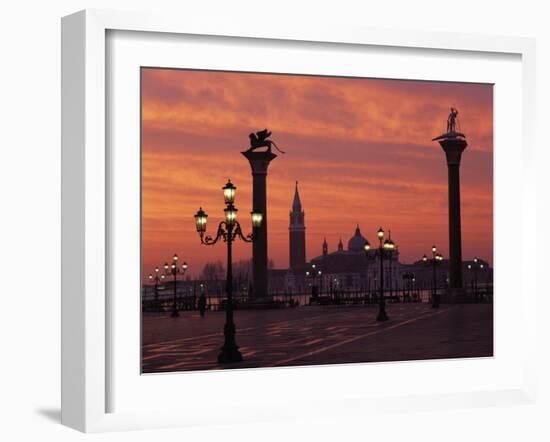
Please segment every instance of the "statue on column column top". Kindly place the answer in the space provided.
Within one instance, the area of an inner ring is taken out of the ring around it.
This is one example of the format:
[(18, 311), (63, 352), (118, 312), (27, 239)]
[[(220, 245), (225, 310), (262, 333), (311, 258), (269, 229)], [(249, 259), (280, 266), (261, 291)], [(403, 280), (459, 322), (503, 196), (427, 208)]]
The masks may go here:
[(456, 120), (458, 115), (458, 111), (456, 108), (452, 107), (450, 109), (450, 113), (447, 120), (447, 131), (448, 133), (452, 133), (456, 132)]
[(467, 138), (464, 134), (456, 131), (456, 129), (458, 118), (458, 111), (455, 107), (451, 107), (450, 112), (447, 119), (447, 132), (437, 137), (432, 139), (432, 141), (437, 141), (445, 139)]
[(271, 146), (273, 145), (280, 153), (286, 153), (279, 149), (276, 143), (272, 140), (268, 139), (272, 133), (266, 128), (264, 130), (249, 134), (250, 142), (250, 147), (247, 151), (253, 151), (256, 149), (263, 147), (267, 147), (266, 152), (271, 152)]

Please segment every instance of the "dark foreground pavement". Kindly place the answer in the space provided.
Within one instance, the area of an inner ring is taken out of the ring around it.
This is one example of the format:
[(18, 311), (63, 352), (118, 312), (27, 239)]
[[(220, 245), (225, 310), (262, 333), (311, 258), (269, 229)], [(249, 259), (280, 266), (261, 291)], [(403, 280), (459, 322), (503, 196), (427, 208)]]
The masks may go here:
[(325, 364), (493, 356), (493, 304), (441, 305), (439, 309), (431, 309), (429, 304), (387, 304), (387, 310), (390, 320), (382, 323), (376, 322), (377, 306), (349, 306), (301, 307), (290, 309), (254, 311), (246, 310), (234, 312), (237, 326), (237, 342), (244, 358), (243, 362), (224, 366), (217, 363), (217, 355), (223, 343), (223, 326), (226, 312), (207, 312), (205, 318), (200, 318), (198, 312), (182, 312), (179, 318), (170, 318), (168, 314), (144, 314), (143, 327), (143, 373), (230, 368), (290, 366)]

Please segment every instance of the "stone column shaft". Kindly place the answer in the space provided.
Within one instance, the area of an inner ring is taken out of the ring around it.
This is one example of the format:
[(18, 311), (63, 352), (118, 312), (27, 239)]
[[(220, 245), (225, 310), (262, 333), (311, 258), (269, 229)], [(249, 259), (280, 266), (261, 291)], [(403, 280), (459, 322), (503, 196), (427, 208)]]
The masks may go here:
[(253, 210), (262, 212), (263, 216), (262, 226), (258, 228), (253, 228), (254, 239), (252, 247), (253, 285), (252, 297), (256, 300), (261, 299), (266, 299), (268, 296), (268, 249), (267, 228), (268, 224), (267, 207), (267, 189), (266, 185), (267, 171), (269, 163), (277, 156), (270, 152), (260, 152), (246, 151), (241, 153), (249, 160), (252, 169), (253, 185), (253, 189), (252, 206)]
[(267, 267), (268, 269), (268, 247), (267, 232), (268, 222), (266, 196), (266, 174), (257, 173), (253, 173), (253, 210), (261, 211), (263, 215), (263, 219), (261, 227), (254, 229), (253, 254), (253, 294), (255, 298), (261, 297), (263, 298), (267, 296), (268, 290)]
[(450, 265), (450, 288), (463, 288), (462, 277), (462, 251), (461, 228), (460, 193), (460, 176), (459, 165), (448, 165), (448, 210)]
[(449, 133), (437, 138), (446, 155), (448, 170), (448, 215), (450, 267), (450, 289), (463, 289), (462, 266), (461, 214), (460, 191), (460, 167), (461, 155), (467, 145), (465, 138), (462, 134), (453, 133)]

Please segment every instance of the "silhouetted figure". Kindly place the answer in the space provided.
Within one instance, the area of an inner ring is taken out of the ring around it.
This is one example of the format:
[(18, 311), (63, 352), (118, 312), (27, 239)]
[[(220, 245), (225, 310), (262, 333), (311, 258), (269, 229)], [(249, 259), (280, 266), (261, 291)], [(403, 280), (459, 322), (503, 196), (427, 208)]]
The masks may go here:
[(267, 147), (267, 152), (271, 152), (271, 146), (274, 145), (276, 149), (283, 154), (286, 153), (279, 149), (276, 143), (268, 138), (272, 133), (268, 129), (264, 129), (264, 130), (249, 134), (250, 142), (250, 146), (249, 151), (252, 151), (258, 148)]
[(199, 298), (198, 301), (198, 306), (199, 312), (201, 317), (204, 317), (206, 308), (206, 298), (204, 294), (205, 293), (202, 293)]
[(447, 132), (450, 133), (456, 132), (456, 121), (458, 114), (458, 110), (455, 108), (451, 107), (450, 110), (451, 111), (448, 117), (447, 124)]

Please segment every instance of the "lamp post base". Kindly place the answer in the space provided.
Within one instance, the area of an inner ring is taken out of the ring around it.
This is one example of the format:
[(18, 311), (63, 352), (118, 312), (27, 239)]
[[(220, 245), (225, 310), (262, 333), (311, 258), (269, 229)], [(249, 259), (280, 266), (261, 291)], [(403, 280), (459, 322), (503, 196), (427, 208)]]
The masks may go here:
[(229, 347), (224, 345), (221, 350), (220, 354), (218, 356), (218, 363), (223, 364), (230, 363), (234, 363), (243, 361), (242, 355), (239, 351), (237, 346), (233, 347)]
[(179, 314), (176, 308), (172, 308), (171, 315), (172, 318), (176, 318), (179, 317)]
[(242, 354), (239, 352), (238, 347), (235, 341), (235, 324), (227, 323), (224, 328), (225, 341), (223, 346), (218, 357), (218, 363), (223, 364), (228, 363), (232, 363), (241, 362), (243, 359)]
[(378, 321), (386, 321), (389, 319), (385, 310), (385, 306), (384, 304), (380, 304), (378, 315), (376, 319)]

